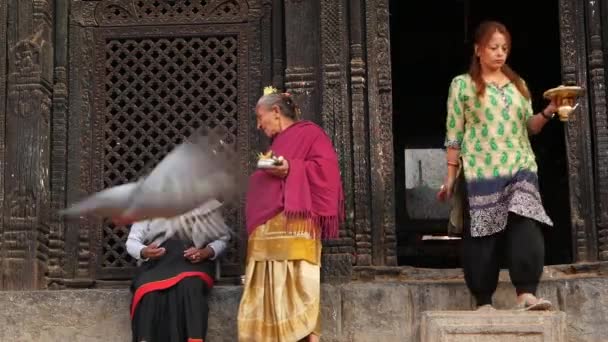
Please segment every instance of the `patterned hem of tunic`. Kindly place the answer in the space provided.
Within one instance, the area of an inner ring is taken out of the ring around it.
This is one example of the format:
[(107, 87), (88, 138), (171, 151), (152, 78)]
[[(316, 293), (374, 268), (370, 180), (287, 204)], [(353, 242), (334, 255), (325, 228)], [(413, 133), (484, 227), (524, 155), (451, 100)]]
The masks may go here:
[(545, 212), (536, 182), (528, 176), (523, 179), (517, 177), (501, 191), (487, 195), (479, 195), (477, 196), (470, 194), (469, 199), (471, 222), (471, 236), (476, 237), (486, 236), (498, 233), (506, 228), (509, 212), (538, 221), (549, 226), (553, 225), (552, 221)]

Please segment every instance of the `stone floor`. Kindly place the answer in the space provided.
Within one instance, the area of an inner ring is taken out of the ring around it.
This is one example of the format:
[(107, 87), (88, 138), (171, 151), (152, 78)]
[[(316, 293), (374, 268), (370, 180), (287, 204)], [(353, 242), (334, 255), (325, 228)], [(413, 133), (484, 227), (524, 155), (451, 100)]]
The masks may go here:
[[(425, 311), (434, 310), (469, 310), (473, 302), (461, 280), (427, 282), (416, 280), (357, 282), (339, 285), (324, 284), (322, 292), (323, 342), (370, 341), (378, 340), (385, 342), (419, 341), (421, 320)], [(0, 292), (0, 341), (81, 342), (129, 341), (130, 330), (128, 313), (129, 295), (127, 290), (66, 290), (50, 291)], [(556, 307), (567, 314), (567, 333), (569, 342), (599, 342), (608, 340), (608, 277), (573, 278), (568, 279), (546, 280), (541, 284), (540, 294), (555, 303)], [(241, 291), (240, 286), (218, 286), (214, 290), (211, 304), (209, 342), (236, 342), (236, 325), (235, 318)], [(495, 298), (496, 307), (507, 309), (513, 305), (513, 290), (509, 284), (502, 282)]]

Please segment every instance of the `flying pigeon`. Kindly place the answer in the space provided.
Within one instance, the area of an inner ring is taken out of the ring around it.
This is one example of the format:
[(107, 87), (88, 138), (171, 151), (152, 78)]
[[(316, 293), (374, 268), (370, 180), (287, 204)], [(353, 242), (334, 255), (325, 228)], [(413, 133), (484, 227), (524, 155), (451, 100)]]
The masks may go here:
[(145, 224), (144, 234), (150, 242), (160, 246), (164, 242), (168, 239), (175, 237), (186, 240), (192, 241), (196, 248), (200, 248), (213, 241), (232, 235), (233, 231), (227, 226), (220, 211), (222, 204), (218, 201), (214, 199), (206, 202), (201, 206), (185, 214), (169, 219), (160, 218), (147, 221)]
[(225, 201), (236, 198), (239, 187), (237, 160), (235, 151), (214, 133), (198, 131), (193, 138), (179, 145), (172, 151), (145, 177), (136, 182), (124, 184), (100, 191), (74, 204), (59, 214), (69, 217), (77, 217), (91, 215), (110, 218), (115, 224), (127, 224), (139, 221), (161, 218), (174, 218), (189, 212), (213, 199), (221, 199)]

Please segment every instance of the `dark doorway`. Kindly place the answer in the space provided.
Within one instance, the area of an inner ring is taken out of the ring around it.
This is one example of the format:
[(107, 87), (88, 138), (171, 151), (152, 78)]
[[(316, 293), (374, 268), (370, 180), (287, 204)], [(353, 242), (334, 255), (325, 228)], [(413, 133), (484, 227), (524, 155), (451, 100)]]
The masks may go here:
[[(395, 170), (399, 264), (423, 267), (459, 267), (459, 240), (423, 240), (422, 236), (445, 232), (446, 222), (441, 220), (422, 222), (410, 218), (407, 210), (403, 210), (406, 205), (404, 149), (443, 148), (445, 130), (446, 100), (449, 83), (454, 76), (466, 72), (473, 47), (471, 41), (476, 27), (483, 20), (499, 20), (507, 26), (513, 36), (513, 50), (508, 62), (526, 81), (533, 94), (533, 106), (536, 113), (545, 107), (546, 101), (541, 97), (544, 91), (561, 83), (560, 66), (560, 44), (558, 2), (549, 0), (533, 1), (513, 0), (506, 6), (498, 6), (493, 2), (481, 0), (445, 0), (440, 5), (431, 1), (410, 2), (391, 0), (391, 41), (393, 74)], [(548, 213), (555, 223), (555, 227), (546, 230), (546, 264), (570, 263), (572, 259), (571, 229), (564, 131), (563, 124), (556, 120), (547, 125), (541, 134), (531, 139), (539, 167), (541, 194)]]

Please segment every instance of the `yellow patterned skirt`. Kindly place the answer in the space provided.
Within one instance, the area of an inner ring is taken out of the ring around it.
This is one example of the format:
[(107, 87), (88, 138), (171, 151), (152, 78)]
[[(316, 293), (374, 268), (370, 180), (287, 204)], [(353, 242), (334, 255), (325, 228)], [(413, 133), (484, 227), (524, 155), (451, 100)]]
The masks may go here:
[(296, 342), (311, 334), (320, 335), (320, 274), (321, 242), (302, 229), (301, 233), (295, 234), (298, 225), (306, 226), (307, 220), (287, 220), (282, 213), (255, 229), (249, 238), (244, 290), (238, 313), (238, 334), (240, 342)]

